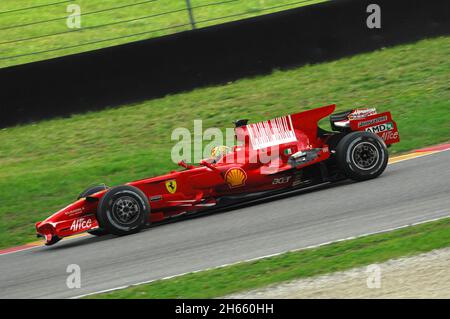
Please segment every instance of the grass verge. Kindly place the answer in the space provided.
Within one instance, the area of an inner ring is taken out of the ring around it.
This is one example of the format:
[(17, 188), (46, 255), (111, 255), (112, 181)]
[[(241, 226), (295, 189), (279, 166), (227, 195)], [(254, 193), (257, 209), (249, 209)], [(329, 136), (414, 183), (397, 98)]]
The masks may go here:
[(223, 296), (234, 293), (262, 287), (271, 284), (328, 273), (381, 262), (394, 258), (413, 255), (445, 247), (450, 246), (450, 217), (442, 220), (409, 227), (393, 231), (330, 244), (317, 248), (285, 253), (281, 255), (219, 268), (193, 273), (170, 279), (156, 281), (152, 283), (132, 287), (107, 293), (89, 296), (88, 298), (210, 298)]
[(306, 66), (286, 71), (275, 71), (269, 75), (243, 79), (224, 85), (199, 89), (127, 106), (83, 114), (0, 130), (0, 247), (8, 247), (35, 240), (34, 223), (48, 216), (54, 211), (72, 202), (83, 189), (92, 184), (103, 183), (114, 185), (167, 172), (177, 167), (171, 160), (170, 149), (176, 142), (171, 140), (172, 129), (184, 126), (193, 132), (193, 119), (203, 119), (203, 129), (210, 127), (230, 127), (233, 120), (247, 118), (256, 121), (312, 108), (336, 102), (338, 111), (355, 107), (377, 107), (379, 111), (390, 110), (399, 127), (401, 141), (389, 150), (393, 154), (450, 140), (450, 91), (449, 87), (450, 61), (450, 37), (442, 37), (358, 55), (332, 62)]

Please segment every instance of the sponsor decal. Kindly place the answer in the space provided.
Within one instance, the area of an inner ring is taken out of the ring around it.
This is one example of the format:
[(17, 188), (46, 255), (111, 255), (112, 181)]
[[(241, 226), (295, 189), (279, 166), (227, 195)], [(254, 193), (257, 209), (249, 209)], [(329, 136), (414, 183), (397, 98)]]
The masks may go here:
[(292, 122), (291, 115), (281, 117), (257, 123), (252, 124), (248, 124), (247, 127), (251, 143), (254, 150), (257, 150), (272, 146), (279, 145), (285, 143), (293, 142), (297, 140)]
[(273, 185), (280, 184), (284, 184), (289, 182), (292, 176), (283, 176), (285, 177), (275, 178), (274, 178), (272, 183)]
[(393, 130), (394, 126), (392, 122), (388, 122), (388, 123), (381, 124), (374, 126), (369, 127), (364, 130), (370, 132), (375, 133), (379, 133), (387, 131)]
[(166, 188), (169, 193), (174, 194), (176, 192), (177, 188), (177, 184), (176, 180), (169, 180), (165, 182), (165, 184)]
[(376, 114), (376, 108), (366, 108), (364, 109), (357, 109), (353, 111), (353, 112), (349, 114), (348, 119), (352, 120), (359, 119), (372, 115)]
[(398, 132), (386, 131), (388, 132), (384, 132), (381, 136), (381, 138), (385, 141), (395, 139), (399, 138), (398, 137), (399, 132), (398, 134)]
[(300, 171), (294, 175), (294, 179), (292, 185), (293, 186), (299, 186), (297, 185), (302, 184), (303, 171)]
[(65, 212), (65, 215), (73, 215), (81, 213), (84, 211), (84, 207), (80, 207), (82, 208), (77, 208), (73, 210)]
[(364, 121), (362, 121), (358, 123), (358, 127), (362, 127), (376, 124), (382, 122), (386, 121), (387, 119), (387, 115), (380, 117)]
[(245, 185), (245, 182), (247, 178), (245, 171), (240, 168), (231, 168), (226, 172), (225, 176), (225, 180), (228, 184), (230, 188), (240, 187)]
[(71, 231), (76, 231), (83, 230), (91, 228), (92, 224), (92, 220), (90, 218), (85, 220), (84, 218), (79, 218), (81, 219), (74, 220), (70, 228)]

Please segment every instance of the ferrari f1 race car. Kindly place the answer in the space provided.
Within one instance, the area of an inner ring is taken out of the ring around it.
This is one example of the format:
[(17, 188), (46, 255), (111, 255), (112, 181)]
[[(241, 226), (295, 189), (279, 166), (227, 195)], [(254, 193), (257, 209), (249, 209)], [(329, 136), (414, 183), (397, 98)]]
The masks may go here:
[[(362, 181), (377, 177), (385, 170), (388, 160), (387, 147), (400, 141), (397, 126), (389, 112), (377, 113), (375, 109), (356, 109), (333, 114), (336, 105), (330, 105), (257, 123), (248, 124), (248, 120), (235, 121), (235, 145), (218, 160), (203, 160), (196, 166), (180, 161), (182, 169), (160, 176), (148, 178), (109, 188), (105, 185), (91, 187), (80, 194), (77, 200), (36, 225), (38, 236), (44, 237), (47, 245), (53, 244), (65, 237), (86, 231), (94, 235), (112, 234), (123, 235), (134, 233), (151, 223), (162, 221), (175, 216), (197, 213), (291, 190), (346, 179)], [(318, 121), (330, 115), (331, 132), (318, 127)]]

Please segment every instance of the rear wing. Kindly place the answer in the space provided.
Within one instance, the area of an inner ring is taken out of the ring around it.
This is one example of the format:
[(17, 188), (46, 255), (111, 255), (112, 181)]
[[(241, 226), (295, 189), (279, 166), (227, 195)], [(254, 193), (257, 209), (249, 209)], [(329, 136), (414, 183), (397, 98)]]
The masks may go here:
[(242, 120), (235, 122), (237, 123), (235, 131), (237, 140), (243, 142), (245, 141), (254, 150), (259, 150), (274, 146), (291, 143), (300, 143), (312, 147), (315, 145), (317, 136), (318, 126), (318, 121), (323, 118), (331, 114), (335, 108), (335, 104), (330, 105), (310, 110), (284, 116), (256, 123), (247, 124), (247, 120)]
[(360, 119), (350, 120), (350, 127), (352, 131), (367, 131), (376, 134), (380, 137), (385, 141), (386, 145), (390, 145), (399, 142), (400, 140), (399, 134), (396, 122), (393, 120), (390, 112), (383, 112), (385, 113), (376, 114)]
[(376, 134), (385, 141), (386, 145), (390, 145), (399, 142), (400, 140), (396, 122), (393, 120), (390, 112), (377, 113), (376, 108), (372, 108), (368, 109), (357, 109), (336, 114), (333, 114), (330, 118), (331, 125), (334, 130), (342, 131), (346, 132), (351, 131), (367, 131)]

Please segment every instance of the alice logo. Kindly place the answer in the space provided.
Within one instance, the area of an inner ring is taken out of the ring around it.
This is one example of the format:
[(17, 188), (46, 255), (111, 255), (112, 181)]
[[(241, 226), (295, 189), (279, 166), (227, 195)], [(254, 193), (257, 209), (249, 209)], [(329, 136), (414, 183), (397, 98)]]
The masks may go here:
[(240, 168), (231, 168), (226, 172), (225, 176), (225, 180), (231, 188), (237, 187), (244, 186), (246, 181), (247, 177), (246, 173)]

